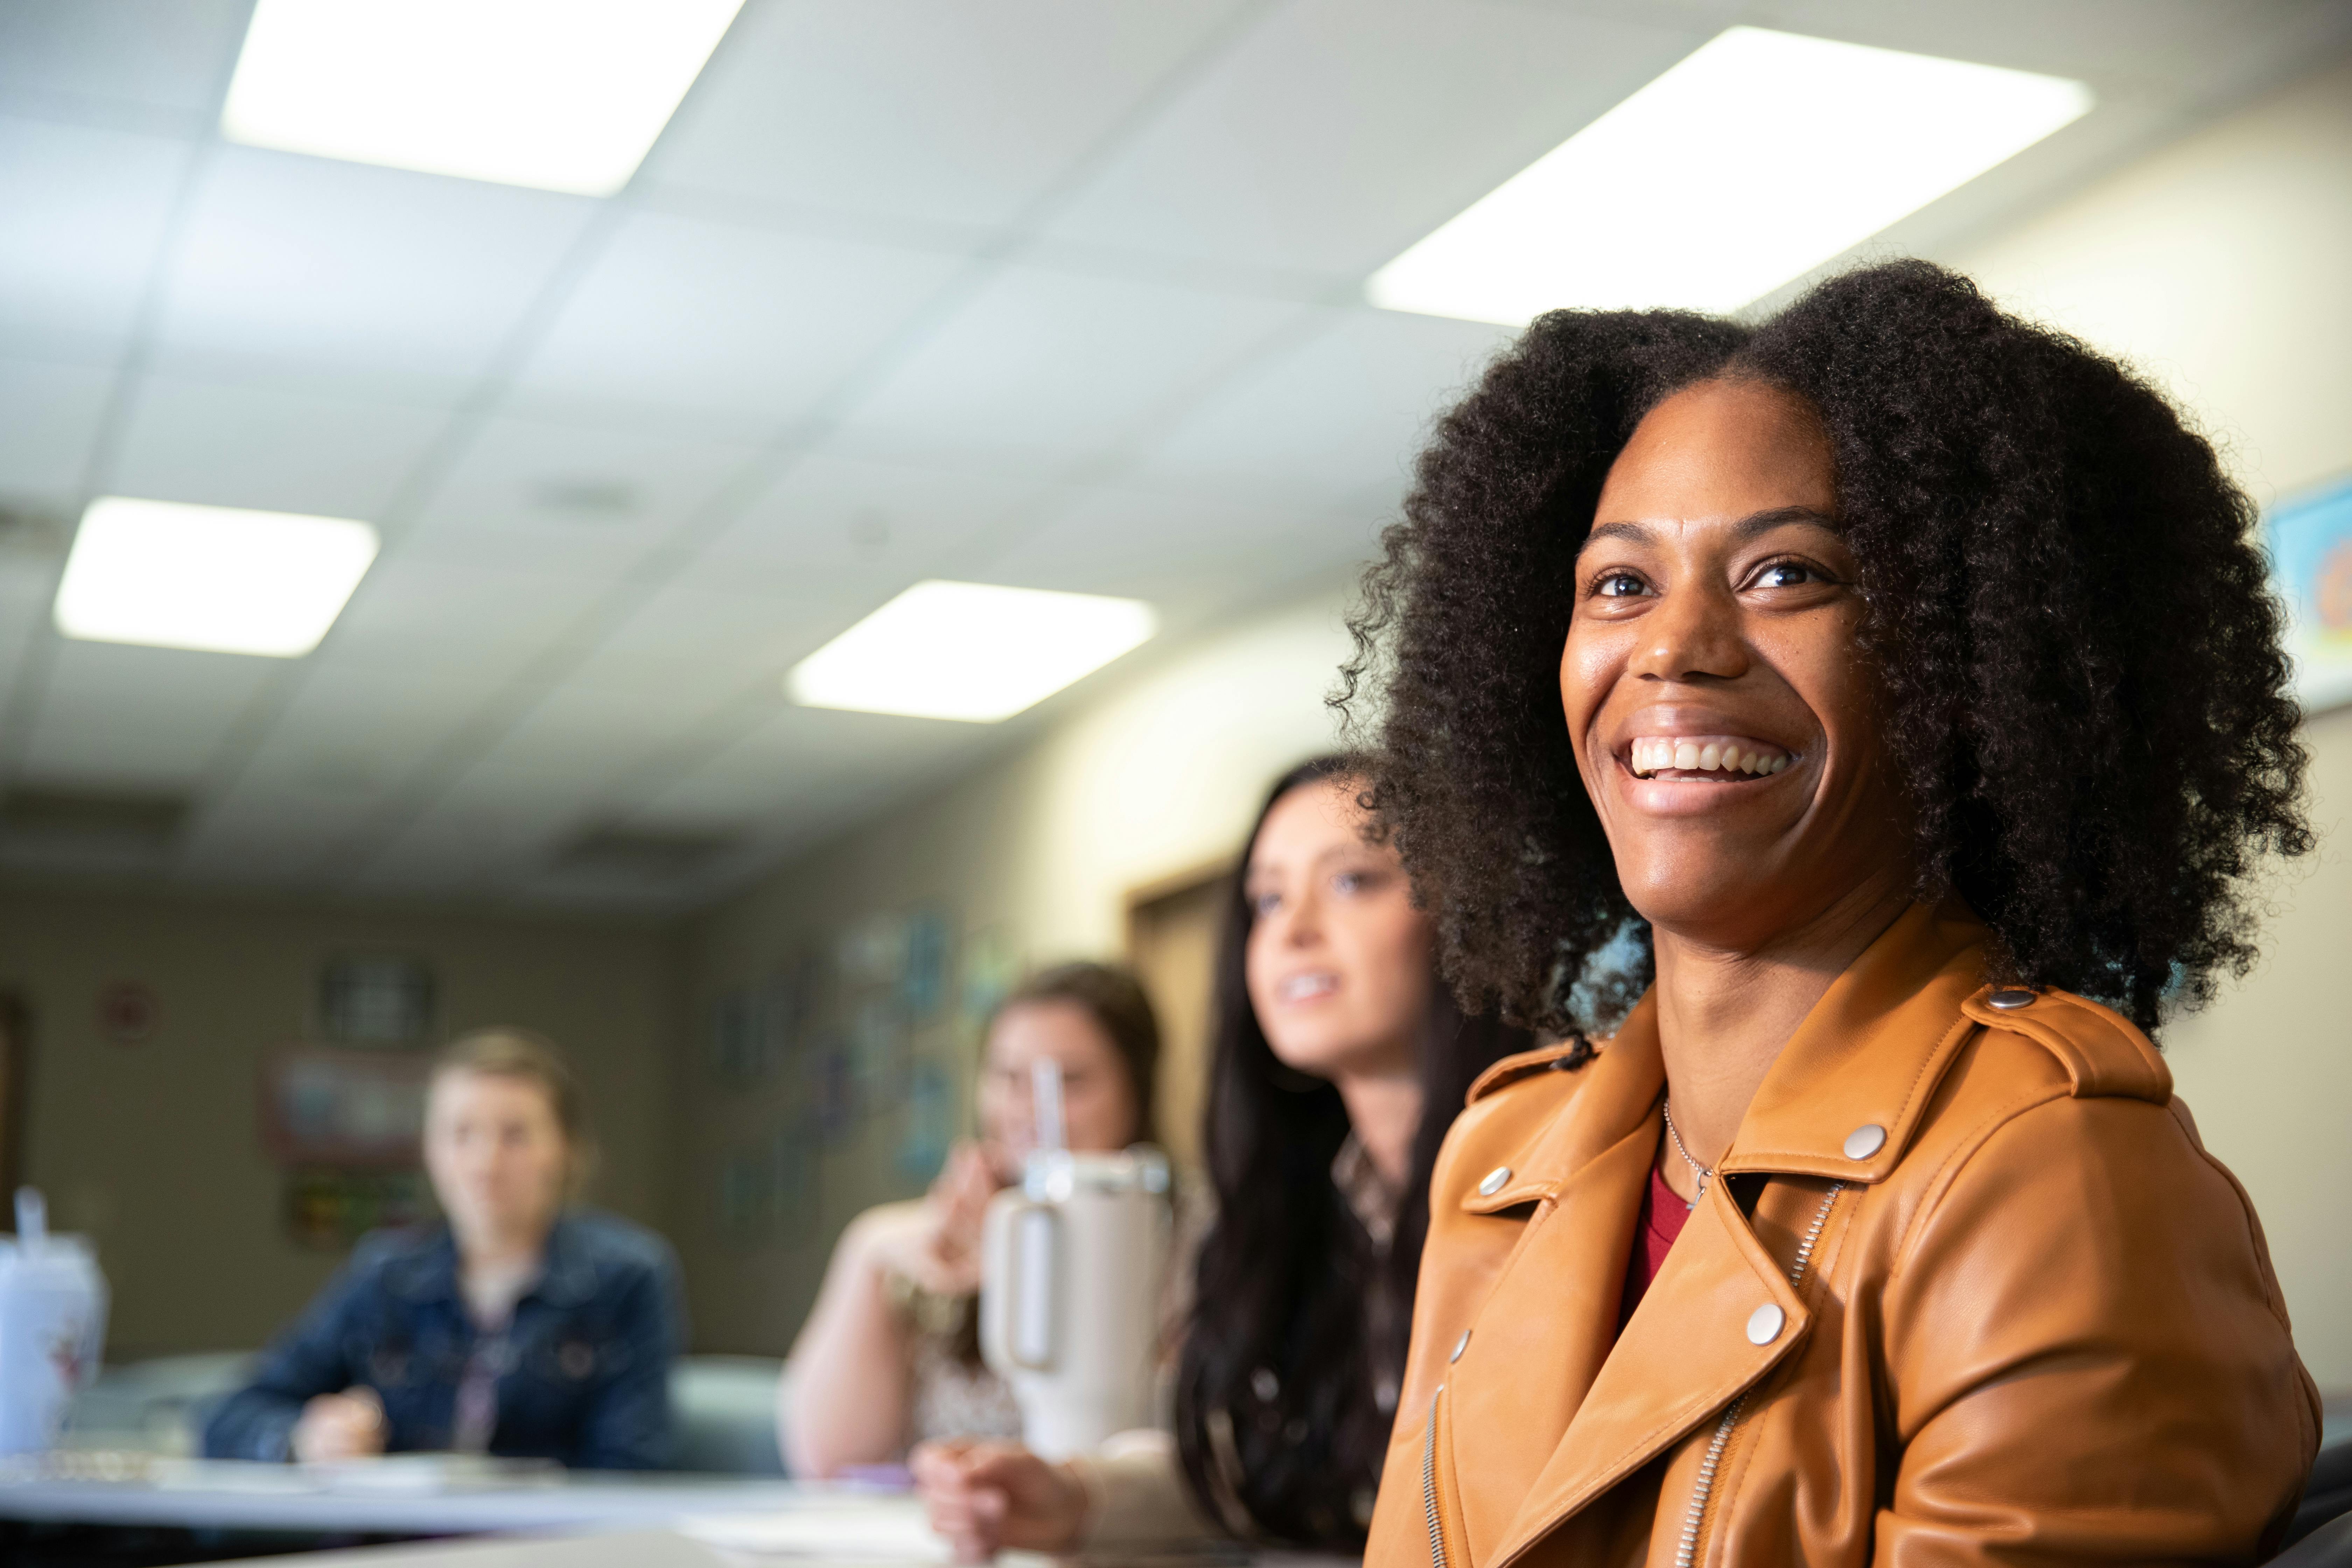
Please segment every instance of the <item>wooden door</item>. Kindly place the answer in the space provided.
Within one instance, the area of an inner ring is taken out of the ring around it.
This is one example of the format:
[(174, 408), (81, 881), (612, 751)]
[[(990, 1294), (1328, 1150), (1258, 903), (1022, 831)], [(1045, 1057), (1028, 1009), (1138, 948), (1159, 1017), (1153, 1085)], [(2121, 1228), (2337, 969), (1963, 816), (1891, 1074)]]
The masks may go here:
[(1152, 1002), (1162, 1032), (1162, 1050), (1157, 1087), (1158, 1116), (1162, 1142), (1176, 1166), (1196, 1176), (1202, 1173), (1202, 1120), (1205, 1106), (1215, 959), (1230, 891), (1229, 871), (1220, 865), (1138, 889), (1129, 900), (1129, 958)]

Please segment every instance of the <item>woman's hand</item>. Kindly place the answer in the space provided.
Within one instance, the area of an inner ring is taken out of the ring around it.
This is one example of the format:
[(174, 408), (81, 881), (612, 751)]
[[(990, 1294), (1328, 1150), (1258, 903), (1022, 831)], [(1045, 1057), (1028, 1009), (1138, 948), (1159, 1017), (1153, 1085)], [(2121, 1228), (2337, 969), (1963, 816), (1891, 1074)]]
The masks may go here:
[(1051, 1464), (1014, 1442), (950, 1439), (919, 1444), (910, 1456), (909, 1466), (933, 1530), (948, 1541), (958, 1562), (982, 1563), (1003, 1549), (1066, 1552), (1078, 1544), (1086, 1526), (1088, 1503), (1085, 1489), (1068, 1466)]
[(301, 1462), (322, 1462), (373, 1457), (383, 1453), (387, 1437), (387, 1424), (382, 1404), (373, 1390), (360, 1384), (341, 1393), (319, 1395), (308, 1401), (290, 1436), (291, 1456)]
[(935, 1294), (959, 1296), (974, 1294), (980, 1288), (982, 1225), (987, 1205), (1001, 1186), (992, 1163), (978, 1143), (958, 1142), (919, 1207), (897, 1211), (869, 1237), (870, 1257), (881, 1267)]

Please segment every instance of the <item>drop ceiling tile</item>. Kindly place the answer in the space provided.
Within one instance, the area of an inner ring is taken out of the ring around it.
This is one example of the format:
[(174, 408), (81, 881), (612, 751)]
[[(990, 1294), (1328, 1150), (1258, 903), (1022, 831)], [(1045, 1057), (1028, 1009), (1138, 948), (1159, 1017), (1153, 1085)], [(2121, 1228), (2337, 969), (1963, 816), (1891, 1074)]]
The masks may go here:
[(1770, 26), (1796, 32), (2015, 68), (2114, 81), (2134, 78), (2190, 79), (2209, 72), (2217, 61), (2316, 7), (2303, 0), (2254, 0), (2220, 8), (2198, 0), (2084, 0), (2055, 6), (2034, 0), (1980, 0), (1961, 8), (1930, 0), (1882, 0), (1867, 5), (1850, 0), (1784, 0), (1774, 7)]
[(421, 659), (372, 659), (329, 647), (313, 655), (245, 770), (245, 775), (270, 780), (274, 787), (346, 793), (373, 798), (395, 784), (420, 758), (449, 741), (475, 713), (507, 672), (494, 666), (487, 672), (468, 662)]
[(0, 703), (7, 700), (37, 637), (45, 634), (60, 563), (43, 555), (27, 555), (12, 551), (0, 552)]
[(128, 341), (192, 153), (186, 142), (161, 137), (0, 116), (0, 213), (6, 214), (7, 242), (0, 245), (0, 352), (26, 349), (110, 357)]
[(493, 566), (469, 567), (388, 552), (370, 571), (321, 649), (339, 663), (469, 676), (484, 698), (577, 629), (604, 603), (613, 589), (593, 578)]
[(408, 549), (437, 560), (479, 562), (561, 574), (583, 569), (593, 574), (626, 568), (719, 496), (759, 455), (752, 446), (508, 416), (488, 419), (471, 437), (460, 460), (432, 494), (406, 539)]
[(678, 583), (652, 594), (614, 628), (574, 672), (579, 679), (616, 691), (635, 691), (650, 683), (686, 682), (696, 688), (715, 681), (731, 690), (771, 671), (779, 681), (787, 667), (872, 607), (860, 602), (849, 605), (786, 593), (730, 592)]
[(99, 432), (116, 374), (103, 366), (21, 359), (0, 359), (0, 496), (71, 500), (79, 498), (89, 452)]
[(1230, 0), (824, 0), (747, 7), (639, 179), (763, 201), (951, 224), (1000, 225), (1034, 202), (1223, 25), (1238, 5)]
[(631, 821), (683, 827), (731, 826), (779, 846), (807, 843), (906, 799), (988, 754), (1003, 743), (998, 727), (784, 707), (746, 732), (740, 741), (686, 772), (632, 810)]
[(450, 415), (439, 408), (370, 401), (279, 387), (160, 375), (145, 378), (136, 391), (117, 457), (102, 484), (110, 492), (145, 498), (376, 521), (448, 425)]
[(215, 116), (252, 6), (248, 0), (11, 0), (0, 8), (0, 89), (180, 110), (207, 121)]
[(210, 762), (233, 724), (282, 666), (278, 659), (188, 652), (61, 639), (47, 677), (25, 755), (25, 772), (35, 776), (87, 782), (194, 783)]
[(833, 595), (859, 616), (907, 584), (925, 576), (968, 574), (975, 551), (1052, 493), (1045, 482), (1009, 474), (888, 462), (821, 450), (799, 459), (735, 521), (709, 541), (681, 580), (691, 585), (731, 591), (790, 591), (800, 599)]
[(1235, 363), (1307, 312), (1297, 304), (1022, 267), (1003, 268), (909, 356), (844, 421), (834, 439), (844, 449), (1000, 464), (1062, 464), (1115, 447), (1147, 426), (1154, 413)]
[(1484, 324), (1361, 309), (1333, 311), (1333, 327), (1205, 405), (1139, 464), (1131, 476), (1139, 482), (1335, 510), (1370, 509), (1381, 515), (1392, 514), (1433, 420), (1461, 396), (1511, 334)]
[(245, 779), (223, 799), (205, 803), (185, 834), (173, 870), (183, 879), (261, 885), (282, 885), (315, 880), (336, 861), (345, 843), (366, 827), (369, 801), (325, 791), (262, 786)]
[(667, 693), (623, 690), (576, 679), (558, 688), (524, 716), (482, 760), (488, 764), (578, 778), (604, 778), (657, 762), (660, 752), (680, 742), (730, 699), (734, 688), (720, 682), (678, 682)]
[(1043, 226), (1053, 237), (1223, 262), (1315, 272), (1347, 279), (1368, 274), (1694, 49), (1712, 29), (1631, 23), (1504, 0), (1302, 0), (1276, 10)]
[(464, 896), (494, 892), (543, 860), (549, 845), (568, 825), (534, 807), (530, 783), (510, 794), (505, 809), (489, 809), (478, 804), (440, 806), (366, 855), (363, 864), (336, 868), (352, 889), (363, 894)]
[(1076, 493), (1043, 526), (990, 562), (979, 574), (986, 581), (1014, 585), (1143, 598), (1168, 615), (1198, 615), (1262, 592), (1272, 584), (1329, 571), (1366, 557), (1376, 545), (1377, 524), (1364, 514), (1339, 515), (1203, 497), (1098, 487)]
[(521, 319), (597, 207), (591, 200), (545, 192), (236, 146), (223, 146), (206, 174), (173, 264), (162, 330), (166, 348), (461, 379), (478, 374)]
[(736, 434), (754, 433), (801, 416), (899, 329), (961, 265), (955, 257), (843, 240), (814, 238), (661, 215), (640, 214), (628, 218), (583, 279), (517, 379), (530, 394), (624, 405), (659, 405), (704, 411)]

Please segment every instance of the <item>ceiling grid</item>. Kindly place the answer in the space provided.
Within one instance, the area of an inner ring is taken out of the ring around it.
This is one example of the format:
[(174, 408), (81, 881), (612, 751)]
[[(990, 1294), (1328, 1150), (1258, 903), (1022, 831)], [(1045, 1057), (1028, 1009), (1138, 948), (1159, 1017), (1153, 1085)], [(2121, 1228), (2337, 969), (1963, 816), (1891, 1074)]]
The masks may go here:
[[(1363, 279), (1415, 239), (1727, 26), (1746, 22), (2086, 78), (2101, 98), (2089, 118), (1880, 237), (1927, 255), (2008, 220), (2352, 43), (2352, 0), (2155, 1), (1953, 7), (1899, 0), (750, 0), (631, 184), (601, 201), (233, 147), (215, 129), (250, 0), (0, 0), (0, 204), (24, 188), (50, 217), (0, 268), (0, 410), (35, 406), (56, 436), (1, 445), (0, 561), (1, 772), (10, 784), (187, 795), (191, 826), (157, 875), (181, 881), (670, 910), (706, 900), (797, 847), (1034, 731), (1065, 698), (998, 728), (793, 708), (781, 684), (791, 664), (921, 576), (1145, 597), (1173, 642), (1285, 589), (1337, 581), (1393, 513), (1425, 424), (1507, 334), (1364, 305)], [(92, 496), (148, 486), (178, 500), (363, 516), (384, 546), (339, 624), (310, 657), (283, 662), (66, 642), (47, 623), (63, 531)], [(614, 826), (727, 840), (734, 848), (669, 881), (594, 881), (556, 863), (570, 837)], [(160, 220), (155, 170), (179, 165)], [(133, 301), (122, 258), (147, 257)]]

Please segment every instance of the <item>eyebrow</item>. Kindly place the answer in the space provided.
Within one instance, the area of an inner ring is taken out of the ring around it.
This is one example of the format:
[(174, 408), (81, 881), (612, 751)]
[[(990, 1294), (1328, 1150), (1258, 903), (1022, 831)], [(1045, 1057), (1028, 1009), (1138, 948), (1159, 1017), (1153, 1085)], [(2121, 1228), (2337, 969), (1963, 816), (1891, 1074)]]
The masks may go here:
[[(1732, 525), (1733, 538), (1742, 542), (1788, 523), (1807, 523), (1835, 531), (1834, 520), (1808, 506), (1796, 505), (1763, 510), (1743, 518)], [(1654, 543), (1655, 535), (1649, 524), (1634, 521), (1615, 521), (1595, 525), (1587, 535), (1587, 545), (1603, 539), (1617, 538), (1638, 543)]]

